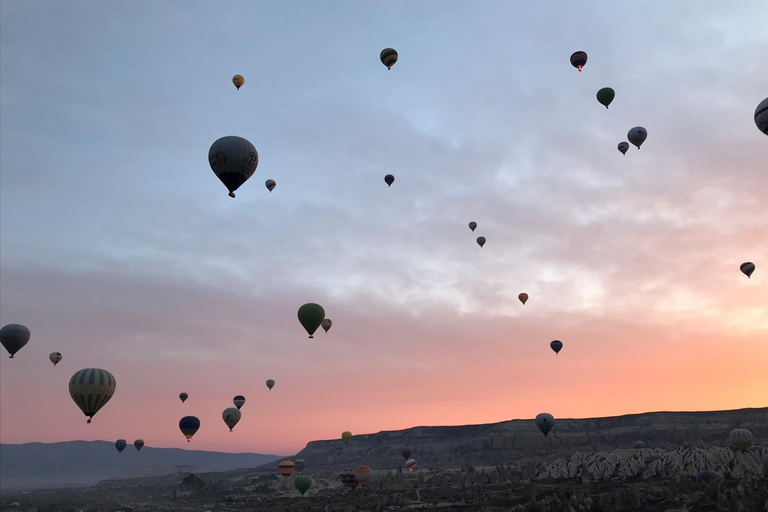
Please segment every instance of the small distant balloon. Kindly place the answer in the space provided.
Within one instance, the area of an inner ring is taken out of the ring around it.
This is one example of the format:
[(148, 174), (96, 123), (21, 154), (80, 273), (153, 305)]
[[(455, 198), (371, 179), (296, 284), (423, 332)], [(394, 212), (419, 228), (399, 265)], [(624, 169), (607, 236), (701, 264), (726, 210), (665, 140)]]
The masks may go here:
[(366, 465), (361, 465), (356, 468), (354, 473), (356, 479), (360, 485), (364, 487), (368, 485), (372, 478), (373, 471), (371, 467)]
[(14, 355), (23, 347), (27, 344), (30, 338), (30, 331), (26, 326), (19, 324), (9, 324), (0, 328), (0, 342), (10, 355), (10, 358), (14, 358)]
[(398, 55), (397, 51), (391, 48), (386, 48), (380, 52), (380, 59), (382, 64), (386, 66), (388, 70), (396, 63), (398, 59)]
[(305, 469), (306, 463), (304, 459), (298, 459), (294, 461), (294, 462), (296, 470), (300, 473)]
[(322, 323), (325, 318), (325, 311), (321, 305), (313, 303), (308, 303), (301, 306), (298, 311), (298, 319), (309, 335), (309, 339), (313, 338), (313, 334)]
[(347, 491), (352, 491), (357, 487), (358, 483), (353, 470), (350, 468), (344, 470), (340, 475), (339, 479), (344, 486)]
[(295, 488), (299, 491), (301, 495), (304, 495), (307, 490), (309, 490), (312, 484), (312, 478), (306, 475), (300, 475), (295, 478), (294, 483)]
[(596, 95), (598, 102), (603, 105), (608, 109), (608, 107), (615, 98), (615, 92), (611, 87), (606, 87), (599, 90)]
[(113, 397), (116, 387), (116, 382), (114, 376), (109, 372), (105, 370), (97, 368), (88, 368), (80, 370), (73, 375), (69, 382), (69, 391), (72, 399), (88, 419), (87, 423), (91, 423), (93, 416)]
[(238, 395), (233, 398), (233, 402), (236, 407), (238, 410), (244, 405), (245, 401), (245, 397), (241, 395)]
[(232, 433), (233, 429), (240, 420), (242, 414), (239, 408), (228, 408), (223, 411), (222, 416), (225, 423), (229, 428)]
[(329, 331), (332, 326), (333, 323), (331, 319), (324, 319), (321, 324), (322, 327), (326, 333)]
[(275, 386), (275, 382), (273, 379), (269, 379), (266, 381), (266, 385), (270, 391)]
[(570, 58), (571, 64), (581, 72), (586, 63), (588, 59), (587, 53), (583, 51), (577, 51), (572, 54)]
[(49, 360), (52, 362), (54, 367), (61, 361), (63, 357), (61, 353), (59, 352), (51, 352), (49, 356)]
[(229, 197), (235, 198), (234, 192), (254, 174), (258, 164), (258, 153), (251, 142), (241, 137), (235, 136), (226, 136), (217, 140), (211, 145), (208, 155), (209, 164), (216, 175), (229, 191)]
[(188, 397), (188, 394), (183, 392), (179, 394), (179, 397), (182, 403), (184, 403)]
[(127, 443), (125, 439), (119, 439), (115, 442), (115, 446), (118, 452), (119, 453), (120, 453), (127, 447)]
[(703, 483), (707, 484), (714, 483), (718, 484), (724, 481), (723, 477), (720, 473), (713, 471), (701, 471), (696, 478), (696, 483), (699, 484)]
[(535, 421), (536, 425), (542, 432), (546, 437), (549, 432), (554, 426), (554, 419), (552, 415), (547, 413), (541, 413), (536, 416)]
[(134, 445), (137, 451), (140, 451), (141, 449), (144, 445), (145, 444), (143, 440), (142, 439), (138, 439), (134, 441)]
[(410, 459), (406, 461), (406, 467), (409, 472), (412, 473), (414, 472), (417, 466), (417, 461), (413, 459)]
[(188, 443), (194, 435), (200, 428), (200, 421), (197, 417), (193, 416), (184, 416), (179, 422), (179, 427), (184, 436), (187, 438)]
[(733, 429), (728, 436), (728, 442), (731, 447), (737, 450), (746, 451), (753, 444), (754, 440), (752, 432), (746, 429), (738, 428), (740, 429)]
[(482, 248), (485, 244), (486, 242), (486, 238), (482, 236), (481, 236), (477, 238), (477, 244)]
[(407, 461), (411, 456), (412, 454), (412, 450), (409, 448), (404, 448), (401, 450), (401, 454), (403, 458)]
[(344, 431), (341, 436), (342, 440), (346, 443), (348, 443), (351, 439), (353, 437), (351, 432), (347, 431)]
[(645, 443), (643, 441), (639, 440), (634, 442), (633, 447), (636, 449), (640, 449), (645, 447)]
[(274, 190), (276, 186), (276, 182), (274, 180), (270, 179), (268, 179), (265, 183), (266, 188), (268, 189), (270, 193)]
[(629, 142), (636, 146), (639, 151), (641, 145), (643, 144), (647, 137), (647, 132), (645, 128), (639, 126), (631, 129), (628, 133), (628, 138)]
[(560, 354), (559, 353), (563, 347), (563, 343), (559, 340), (555, 340), (550, 343), (551, 350), (552, 349), (556, 354)]
[(519, 299), (524, 306), (529, 297), (527, 293), (520, 293), (518, 296)]
[(241, 75), (237, 74), (233, 76), (232, 81), (238, 91), (243, 85), (244, 85), (245, 81), (244, 77)]
[(754, 120), (757, 127), (764, 134), (768, 135), (768, 98), (767, 98), (760, 102), (755, 111), (754, 116)]
[(283, 478), (287, 480), (294, 472), (295, 466), (293, 462), (288, 460), (284, 460), (279, 464), (278, 469)]
[(469, 223), (469, 228), (474, 232), (477, 226), (477, 223), (473, 221)]
[(629, 143), (625, 141), (623, 141), (618, 144), (618, 149), (621, 153), (625, 155), (629, 148)]
[(750, 262), (745, 262), (740, 265), (740, 268), (741, 272), (745, 274), (748, 278), (751, 278), (752, 273), (755, 271), (756, 267), (754, 263)]
[(394, 183), (395, 179), (393, 175), (389, 174), (385, 176), (384, 180), (386, 184), (390, 187)]

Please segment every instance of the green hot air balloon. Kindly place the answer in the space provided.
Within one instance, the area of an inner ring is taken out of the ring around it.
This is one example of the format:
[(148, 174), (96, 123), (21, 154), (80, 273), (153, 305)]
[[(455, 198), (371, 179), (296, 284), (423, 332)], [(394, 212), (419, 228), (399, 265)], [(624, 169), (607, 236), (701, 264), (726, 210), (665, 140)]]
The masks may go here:
[(397, 51), (391, 48), (386, 48), (380, 52), (380, 59), (382, 63), (386, 66), (388, 70), (396, 63), (398, 59), (398, 55)]
[(596, 96), (599, 103), (603, 105), (608, 109), (608, 107), (615, 98), (615, 92), (612, 88), (606, 87), (598, 91)]
[(72, 398), (75, 403), (88, 418), (87, 423), (91, 423), (93, 416), (113, 397), (116, 387), (116, 382), (114, 376), (108, 371), (96, 368), (87, 368), (74, 373), (69, 382), (69, 391)]
[(306, 329), (310, 339), (313, 338), (313, 334), (322, 323), (325, 318), (325, 311), (321, 305), (313, 303), (307, 303), (300, 307), (298, 311), (298, 318), (301, 324)]
[(312, 478), (306, 475), (300, 475), (295, 478), (294, 483), (296, 489), (303, 495), (304, 495), (307, 490), (309, 490), (312, 484)]

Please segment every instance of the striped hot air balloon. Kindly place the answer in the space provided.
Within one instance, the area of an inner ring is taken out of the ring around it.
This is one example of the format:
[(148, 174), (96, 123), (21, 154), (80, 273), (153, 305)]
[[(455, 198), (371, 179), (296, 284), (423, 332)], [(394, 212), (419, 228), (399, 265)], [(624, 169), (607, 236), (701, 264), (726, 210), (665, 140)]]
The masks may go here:
[(753, 444), (754, 438), (750, 430), (738, 428), (731, 431), (728, 438), (729, 445), (737, 450), (745, 451)]
[(75, 373), (71, 378), (69, 384), (69, 391), (73, 400), (86, 416), (89, 418), (87, 423), (91, 423), (93, 416), (110, 400), (114, 393), (116, 388), (116, 382), (114, 376), (108, 371), (96, 368), (86, 368)]
[(14, 358), (15, 353), (28, 343), (31, 334), (29, 330), (26, 326), (19, 324), (9, 324), (0, 328), (0, 342), (6, 349), (10, 355), (10, 358)]
[(115, 442), (115, 446), (118, 452), (119, 453), (120, 453), (127, 447), (127, 443), (125, 439), (119, 439)]
[(143, 440), (141, 439), (137, 439), (134, 441), (134, 445), (137, 451), (140, 451), (141, 449), (144, 445), (145, 444)]
[(406, 467), (409, 472), (412, 473), (414, 472), (417, 466), (417, 461), (414, 459), (410, 459), (406, 461)]
[(352, 491), (357, 487), (358, 483), (354, 471), (350, 468), (351, 469), (346, 469), (341, 473), (339, 478), (341, 482), (345, 487), (347, 491)]
[(389, 69), (396, 63), (398, 59), (398, 55), (397, 51), (391, 48), (386, 48), (380, 52), (380, 59), (383, 64)]
[(278, 469), (283, 478), (287, 479), (293, 474), (295, 470), (295, 466), (293, 462), (289, 460), (285, 460), (279, 464)]
[(187, 438), (188, 443), (194, 435), (199, 429), (201, 424), (199, 419), (194, 416), (184, 416), (179, 422), (179, 427), (184, 436)]

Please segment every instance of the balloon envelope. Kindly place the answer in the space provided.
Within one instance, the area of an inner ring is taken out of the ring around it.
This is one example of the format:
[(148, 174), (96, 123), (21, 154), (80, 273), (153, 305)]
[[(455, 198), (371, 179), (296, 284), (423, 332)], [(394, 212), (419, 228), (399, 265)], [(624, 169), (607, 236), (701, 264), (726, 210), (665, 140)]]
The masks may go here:
[(639, 151), (641, 145), (643, 144), (647, 137), (647, 132), (645, 128), (639, 126), (631, 129), (628, 133), (628, 138), (629, 142), (636, 146)]
[(341, 436), (343, 441), (346, 443), (347, 443), (351, 440), (352, 436), (352, 433), (348, 431), (344, 431)]
[(754, 118), (755, 123), (758, 129), (764, 134), (768, 135), (768, 98), (767, 98), (760, 102), (755, 111)]
[(742, 451), (746, 451), (753, 443), (754, 439), (753, 435), (750, 430), (744, 429), (735, 429), (730, 432), (728, 439), (729, 445), (735, 449)]
[(577, 71), (581, 71), (585, 65), (588, 59), (587, 53), (583, 51), (577, 51), (572, 54), (570, 59), (571, 64), (579, 70)]
[(61, 361), (63, 357), (61, 353), (59, 352), (51, 352), (49, 356), (49, 360), (52, 362), (54, 367), (58, 364), (57, 363)]
[(547, 413), (541, 413), (536, 416), (535, 421), (536, 425), (542, 432), (546, 436), (551, 429), (554, 425), (554, 419), (552, 415)]
[(188, 443), (200, 427), (200, 421), (197, 417), (193, 416), (184, 416), (179, 422), (179, 428), (183, 434), (187, 439)]
[(278, 467), (279, 473), (285, 478), (283, 479), (288, 479), (293, 473), (295, 469), (295, 466), (293, 462), (288, 460), (285, 460), (280, 463)]
[(355, 470), (354, 474), (356, 479), (360, 485), (364, 487), (368, 485), (372, 479), (372, 475), (373, 471), (371, 467), (366, 465), (359, 465)]
[(615, 92), (611, 87), (606, 87), (599, 90), (596, 95), (598, 102), (603, 105), (608, 109), (608, 107), (615, 97)]
[(326, 333), (329, 331), (332, 326), (333, 323), (331, 319), (324, 319), (321, 324), (322, 327)]
[(559, 340), (555, 340), (550, 343), (551, 350), (552, 349), (556, 354), (560, 354), (559, 353), (563, 347), (563, 343)]
[(356, 479), (355, 474), (351, 469), (345, 469), (341, 474), (339, 478), (341, 482), (345, 487), (348, 491), (352, 491), (357, 487), (358, 483)]
[(486, 242), (486, 238), (482, 236), (481, 236), (477, 238), (477, 244), (482, 248), (485, 244)]
[(298, 459), (294, 461), (296, 471), (301, 472), (305, 469), (306, 463), (304, 459)]
[(139, 452), (144, 445), (145, 444), (143, 440), (142, 439), (138, 439), (134, 441), (134, 445), (138, 452)]
[(87, 423), (91, 423), (93, 416), (113, 397), (116, 387), (116, 382), (114, 376), (109, 372), (105, 370), (96, 368), (85, 368), (75, 373), (71, 378), (69, 382), (69, 391), (73, 400), (85, 415), (89, 418)]
[(386, 184), (391, 187), (392, 184), (395, 180), (394, 176), (390, 174), (387, 174), (384, 179)]
[(406, 467), (409, 472), (414, 472), (417, 466), (417, 461), (413, 459), (410, 459), (406, 461)]
[(643, 441), (639, 440), (634, 442), (633, 447), (636, 449), (640, 449), (645, 447), (645, 443)]
[(265, 183), (266, 188), (271, 192), (276, 187), (276, 183), (274, 180), (270, 179), (268, 179)]
[(228, 408), (223, 411), (222, 416), (225, 423), (229, 428), (231, 433), (236, 425), (241, 419), (241, 412), (239, 408)]
[(625, 141), (623, 141), (618, 144), (618, 149), (622, 154), (626, 154), (626, 153), (629, 148), (629, 143)]
[(740, 268), (741, 272), (745, 274), (748, 278), (751, 278), (752, 273), (755, 271), (756, 267), (754, 263), (750, 262), (745, 262), (740, 265)]
[(181, 393), (180, 392), (179, 397), (182, 403), (184, 403), (188, 397), (188, 394), (186, 393)]
[(412, 453), (412, 450), (409, 448), (404, 448), (401, 450), (401, 454), (403, 458), (407, 461), (410, 457)]
[(14, 354), (27, 344), (30, 338), (30, 331), (26, 326), (19, 324), (9, 324), (0, 328), (0, 342), (10, 355), (10, 358), (14, 358)]
[(300, 493), (302, 496), (310, 488), (312, 484), (312, 478), (306, 475), (301, 475), (296, 477), (294, 481), (294, 486)]
[(237, 74), (233, 76), (232, 81), (233, 83), (236, 87), (238, 89), (244, 85), (245, 81), (244, 77), (241, 75)]
[(298, 319), (309, 335), (309, 338), (313, 338), (313, 334), (322, 323), (325, 318), (325, 310), (318, 304), (312, 303), (308, 303), (301, 306), (298, 311)]
[(521, 301), (524, 306), (528, 299), (528, 294), (526, 293), (520, 293), (518, 297), (520, 301)]
[(245, 397), (241, 395), (238, 395), (233, 398), (233, 402), (235, 406), (239, 409), (244, 405), (245, 401)]
[(473, 221), (469, 223), (469, 228), (474, 232), (477, 226), (477, 223)]
[(274, 387), (275, 383), (276, 382), (272, 379), (269, 379), (266, 381), (266, 385), (269, 389), (270, 390)]
[(398, 59), (398, 55), (397, 51), (391, 48), (386, 48), (380, 52), (380, 59), (383, 65), (385, 65), (389, 70), (396, 63)]
[(115, 442), (115, 446), (118, 452), (120, 453), (127, 447), (127, 443), (125, 439), (119, 439)]
[(235, 197), (234, 192), (254, 174), (258, 164), (258, 154), (252, 143), (242, 137), (234, 136), (225, 136), (214, 142), (209, 149), (208, 158), (210, 166), (216, 175), (228, 189), (230, 197)]

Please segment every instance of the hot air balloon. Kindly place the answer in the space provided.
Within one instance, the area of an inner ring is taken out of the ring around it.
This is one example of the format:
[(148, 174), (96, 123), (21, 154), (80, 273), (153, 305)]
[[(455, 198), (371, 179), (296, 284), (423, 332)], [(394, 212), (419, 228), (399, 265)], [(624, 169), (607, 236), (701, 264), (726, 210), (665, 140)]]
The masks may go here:
[(636, 146), (639, 151), (641, 145), (643, 144), (647, 137), (647, 132), (645, 128), (639, 126), (631, 129), (628, 133), (628, 138), (629, 142)]
[(53, 364), (54, 368), (57, 364), (57, 363), (61, 361), (63, 357), (61, 353), (59, 352), (51, 352), (49, 355), (49, 359)]
[(552, 349), (556, 354), (560, 354), (559, 353), (563, 347), (563, 343), (559, 340), (555, 340), (550, 343), (551, 350)]
[(241, 420), (241, 411), (237, 408), (231, 407), (233, 408), (228, 408), (223, 411), (222, 416), (225, 423), (229, 428), (231, 433), (235, 425)]
[(127, 447), (127, 443), (125, 439), (118, 439), (115, 443), (115, 448), (117, 449), (118, 453), (120, 453)]
[(745, 262), (740, 265), (740, 269), (742, 273), (743, 273), (749, 278), (751, 278), (752, 273), (755, 271), (756, 267), (754, 263), (750, 262)]
[(312, 478), (306, 475), (300, 475), (295, 478), (294, 483), (295, 488), (299, 491), (302, 496), (310, 488), (312, 484)]
[(325, 318), (325, 312), (321, 305), (313, 303), (307, 303), (300, 307), (298, 311), (298, 318), (301, 324), (306, 329), (310, 339), (313, 338), (313, 335), (316, 330), (322, 323)]
[(274, 180), (270, 179), (268, 179), (265, 183), (266, 188), (268, 189), (270, 193), (273, 191), (276, 186), (276, 182)]
[(409, 472), (412, 473), (414, 472), (417, 466), (417, 463), (415, 459), (410, 459), (406, 461), (406, 467)]
[(578, 51), (571, 54), (570, 61), (573, 66), (577, 68), (580, 73), (587, 62), (588, 57), (587, 53), (582, 51)]
[(728, 438), (729, 445), (736, 450), (745, 451), (753, 444), (754, 438), (750, 430), (738, 428), (731, 431)]
[(713, 483), (718, 484), (724, 481), (723, 477), (720, 473), (712, 471), (701, 471), (696, 478), (696, 484), (708, 484)]
[(597, 92), (596, 97), (599, 103), (603, 105), (608, 109), (608, 107), (615, 97), (615, 92), (611, 87), (606, 87), (601, 89)]
[(186, 437), (188, 442), (200, 428), (200, 421), (197, 417), (193, 416), (184, 416), (179, 422), (179, 427), (184, 436)]
[(473, 221), (469, 223), (469, 228), (474, 232), (477, 226), (477, 223)]
[(134, 445), (138, 452), (139, 452), (144, 445), (145, 444), (143, 440), (141, 439), (137, 439), (134, 441)]
[(348, 431), (344, 431), (341, 435), (342, 440), (346, 443), (347, 443), (351, 440), (352, 436), (352, 433)]
[(355, 474), (351, 468), (343, 470), (339, 478), (341, 482), (345, 487), (347, 491), (353, 491), (357, 487), (358, 483), (356, 479)]
[(535, 423), (545, 436), (547, 435), (554, 425), (554, 419), (552, 415), (547, 413), (539, 413), (535, 419)]
[(394, 176), (390, 174), (387, 174), (384, 179), (386, 184), (390, 187), (395, 180)]
[(241, 409), (245, 402), (245, 398), (241, 395), (238, 395), (233, 398), (233, 402), (237, 409)]
[(633, 445), (633, 448), (638, 449), (644, 448), (645, 447), (645, 443), (643, 441), (639, 440), (637, 441), (635, 441)]
[(528, 299), (528, 294), (526, 293), (520, 293), (518, 296), (519, 300), (521, 301), (524, 306)]
[(380, 59), (382, 63), (386, 66), (388, 70), (396, 63), (398, 59), (398, 55), (397, 51), (391, 48), (386, 48), (380, 52)]
[(26, 326), (19, 324), (10, 324), (3, 326), (0, 330), (0, 342), (10, 355), (10, 358), (14, 358), (14, 354), (27, 344), (30, 338), (30, 331)]
[(629, 143), (625, 141), (621, 141), (617, 146), (619, 151), (624, 155), (625, 155), (629, 148)]
[(481, 236), (477, 238), (477, 244), (482, 248), (485, 244), (486, 242), (486, 238), (482, 236)]
[(183, 392), (179, 394), (179, 397), (182, 403), (184, 403), (188, 397), (188, 394)]
[(114, 393), (116, 388), (116, 382), (114, 376), (109, 372), (105, 370), (96, 368), (88, 368), (80, 370), (73, 375), (69, 382), (69, 391), (73, 400), (86, 416), (89, 418), (87, 423), (91, 423), (92, 417), (110, 400)]
[(287, 480), (293, 473), (295, 469), (295, 466), (293, 462), (288, 460), (284, 460), (279, 464), (278, 469), (283, 478)]
[(233, 76), (232, 81), (235, 86), (237, 90), (244, 85), (245, 81), (244, 77), (241, 75), (237, 74)]
[(410, 457), (412, 453), (412, 450), (408, 448), (403, 448), (400, 453), (401, 453), (402, 457), (407, 461)]
[(373, 471), (371, 467), (366, 465), (359, 465), (355, 470), (354, 474), (356, 479), (360, 485), (364, 487), (368, 485), (372, 479), (372, 475)]
[(270, 391), (275, 386), (275, 382), (273, 379), (269, 379), (266, 381), (266, 385)]
[(298, 459), (294, 461), (296, 471), (300, 473), (305, 469), (306, 463), (304, 459)]
[(760, 102), (755, 111), (754, 116), (754, 120), (757, 127), (764, 134), (768, 135), (768, 98), (767, 98)]
[(230, 197), (235, 198), (234, 192), (254, 174), (258, 164), (258, 154), (252, 143), (242, 137), (232, 136), (225, 136), (214, 142), (210, 148), (208, 156), (210, 166), (216, 175), (228, 189)]
[(323, 328), (326, 333), (329, 331), (332, 326), (332, 320), (330, 319), (324, 319), (321, 323), (322, 328)]

